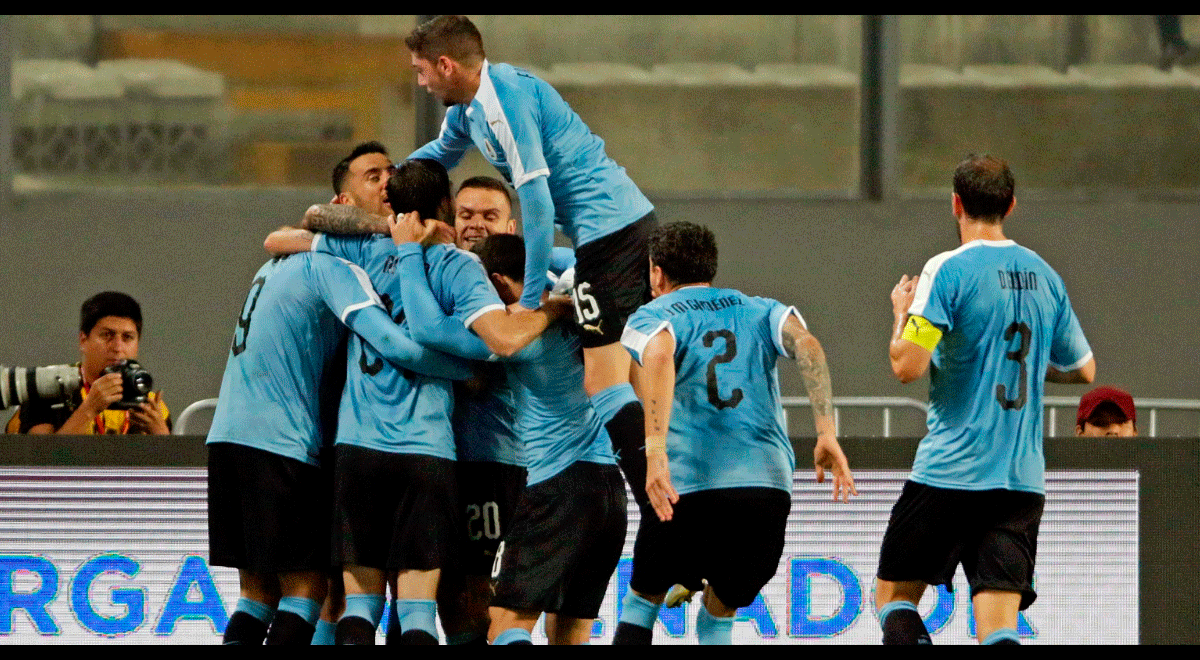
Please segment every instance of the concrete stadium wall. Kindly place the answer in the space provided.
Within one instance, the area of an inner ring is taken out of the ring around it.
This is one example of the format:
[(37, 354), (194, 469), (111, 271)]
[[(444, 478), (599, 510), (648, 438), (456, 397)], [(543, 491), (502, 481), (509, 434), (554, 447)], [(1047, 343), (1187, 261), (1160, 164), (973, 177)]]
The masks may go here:
[[(260, 241), (272, 228), (296, 220), (308, 204), (329, 199), (325, 189), (125, 190), (28, 194), (0, 218), (0, 307), (8, 310), (0, 336), (0, 363), (31, 366), (76, 360), (78, 309), (84, 298), (108, 288), (128, 292), (142, 303), (146, 322), (141, 356), (176, 414), (192, 401), (217, 395), (233, 328), (253, 274), (265, 259)], [(926, 384), (900, 385), (890, 375), (884, 350), (890, 329), (889, 291), (902, 274), (916, 275), (928, 257), (957, 245), (947, 200), (870, 204), (861, 201), (717, 200), (657, 200), (661, 221), (690, 220), (711, 226), (722, 248), (717, 284), (795, 304), (828, 350), (835, 395), (897, 395), (925, 399)], [(1139, 397), (1200, 398), (1200, 371), (1194, 366), (1200, 351), (1200, 299), (1194, 280), (1195, 264), (1200, 263), (1200, 203), (1035, 201), (1020, 198), (1008, 235), (1042, 254), (1064, 277), (1076, 309), (1097, 356), (1100, 382), (1120, 384)], [(780, 365), (784, 394), (803, 395), (801, 383), (790, 364)], [(1049, 394), (1081, 394), (1080, 387), (1050, 386)], [(793, 420), (792, 433), (809, 433), (806, 419)], [(919, 419), (894, 431), (919, 435)]]

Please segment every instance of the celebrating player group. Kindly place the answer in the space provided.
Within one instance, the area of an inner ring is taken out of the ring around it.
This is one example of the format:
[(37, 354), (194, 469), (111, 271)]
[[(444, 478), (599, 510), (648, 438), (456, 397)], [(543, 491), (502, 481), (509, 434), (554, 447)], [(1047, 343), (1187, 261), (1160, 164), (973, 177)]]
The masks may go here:
[[(417, 27), (406, 41), (418, 82), (449, 108), (439, 136), (396, 165), (382, 144), (362, 143), (333, 169), (334, 199), (266, 237), (272, 259), (256, 273), (235, 329), (208, 442), (210, 562), (239, 570), (240, 598), (223, 636), (226, 644), (371, 644), (384, 623), (387, 644), (438, 644), (438, 616), (448, 644), (531, 644), (534, 625), (544, 615), (550, 644), (586, 644), (626, 542), (627, 485), (641, 511), (630, 582), (613, 643), (649, 644), (659, 611), (702, 593), (696, 623), (700, 644), (730, 644), (736, 609), (749, 605), (775, 573), (782, 555), (796, 461), (782, 415), (776, 362), (780, 356), (795, 360), (814, 411), (816, 479), (831, 478), (834, 502), (858, 494), (848, 462), (836, 438), (831, 381), (823, 349), (795, 306), (714, 286), (719, 254), (713, 232), (689, 221), (659, 225), (652, 205), (552, 87), (524, 70), (486, 60), (480, 33), (464, 16), (442, 16)], [(981, 643), (1015, 643), (1018, 611), (1033, 602), (1032, 574), (1044, 497), (1041, 421), (1043, 382), (1091, 382), (1096, 366), (1059, 277), (1039, 256), (1003, 237), (1002, 222), (1014, 207), (1012, 174), (999, 158), (971, 156), (955, 169), (953, 206), (962, 246), (931, 258), (918, 278), (903, 277), (892, 293), (895, 327), (888, 351), (894, 372), (905, 383), (931, 371), (929, 430), (882, 542), (876, 593), (884, 643), (929, 643), (917, 606), (927, 585), (949, 584), (960, 562), (969, 579)], [(473, 177), (453, 191), (448, 173), (470, 148), (477, 148), (504, 178)], [(575, 249), (553, 248), (555, 226)], [(518, 200), (524, 236), (513, 234)]]

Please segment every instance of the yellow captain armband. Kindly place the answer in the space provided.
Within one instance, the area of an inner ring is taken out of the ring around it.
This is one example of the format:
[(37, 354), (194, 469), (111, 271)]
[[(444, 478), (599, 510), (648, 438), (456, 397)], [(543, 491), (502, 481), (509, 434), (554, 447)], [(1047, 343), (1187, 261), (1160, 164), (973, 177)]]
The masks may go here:
[(906, 323), (902, 334), (902, 338), (922, 347), (931, 353), (942, 338), (943, 332), (922, 316), (910, 315)]

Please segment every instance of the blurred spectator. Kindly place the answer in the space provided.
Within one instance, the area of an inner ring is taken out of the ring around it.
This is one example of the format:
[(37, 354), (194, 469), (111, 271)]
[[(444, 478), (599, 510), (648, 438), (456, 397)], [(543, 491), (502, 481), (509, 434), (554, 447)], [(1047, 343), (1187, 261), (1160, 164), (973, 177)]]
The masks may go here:
[(161, 435), (169, 434), (171, 426), (169, 411), (158, 392), (150, 392), (150, 401), (130, 410), (109, 408), (123, 397), (122, 376), (117, 373), (102, 375), (105, 368), (125, 360), (137, 360), (142, 327), (142, 318), (139, 304), (130, 296), (117, 292), (102, 292), (88, 299), (82, 304), (79, 338), (79, 349), (83, 360), (78, 363), (83, 383), (83, 389), (65, 405), (50, 405), (43, 402), (36, 402), (21, 406), (5, 428), (8, 433), (50, 434), (54, 433), (78, 435), (143, 433)]
[(1159, 68), (1164, 71), (1169, 71), (1177, 64), (1184, 66), (1200, 63), (1200, 49), (1188, 43), (1183, 37), (1180, 16), (1176, 15), (1156, 15), (1155, 18), (1158, 29), (1161, 49)]
[(1136, 411), (1133, 400), (1130, 394), (1118, 388), (1107, 386), (1101, 386), (1087, 393), (1081, 398), (1077, 414), (1076, 436), (1085, 437), (1137, 437), (1136, 418)]

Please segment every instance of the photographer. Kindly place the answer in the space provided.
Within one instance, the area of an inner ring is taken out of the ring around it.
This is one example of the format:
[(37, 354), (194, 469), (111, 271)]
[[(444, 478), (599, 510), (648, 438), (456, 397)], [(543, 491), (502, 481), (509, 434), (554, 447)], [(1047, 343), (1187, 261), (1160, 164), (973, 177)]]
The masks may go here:
[(91, 297), (82, 305), (79, 346), (82, 360), (78, 365), (83, 386), (79, 392), (64, 404), (52, 404), (42, 401), (32, 401), (22, 405), (7, 425), (6, 431), (12, 433), (85, 435), (90, 434), (121, 434), (140, 433), (160, 435), (170, 434), (171, 428), (169, 411), (158, 392), (149, 392), (147, 401), (127, 409), (111, 407), (122, 400), (124, 393), (122, 373), (103, 373), (107, 367), (137, 358), (142, 326), (141, 306), (131, 297), (120, 292), (104, 292)]

